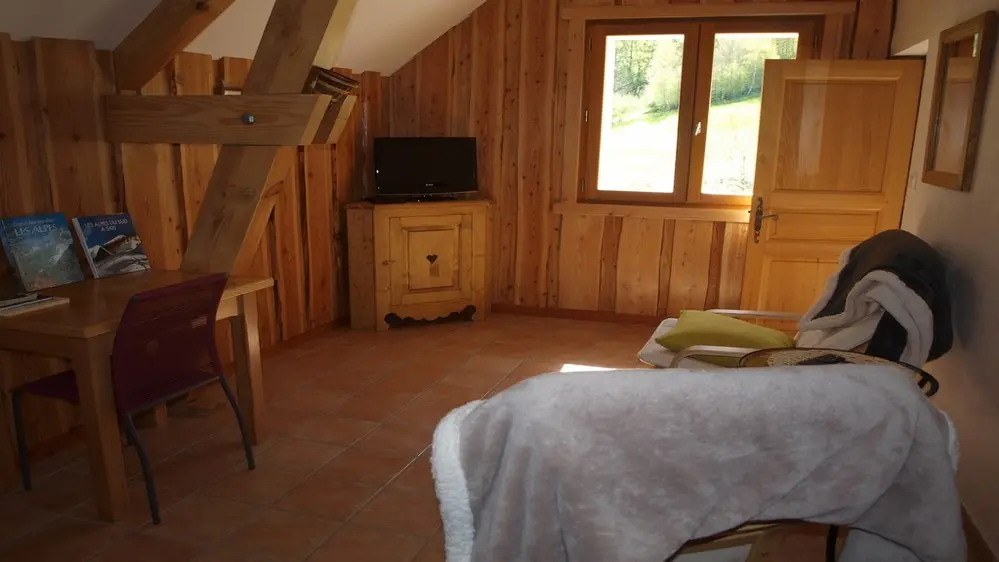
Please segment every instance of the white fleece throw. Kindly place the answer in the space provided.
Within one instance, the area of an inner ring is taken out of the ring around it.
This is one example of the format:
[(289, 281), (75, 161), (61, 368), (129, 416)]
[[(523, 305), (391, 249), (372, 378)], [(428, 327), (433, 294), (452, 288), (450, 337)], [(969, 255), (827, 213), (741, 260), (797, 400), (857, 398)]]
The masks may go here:
[[(828, 280), (823, 294), (800, 321), (796, 347), (850, 350), (869, 342), (884, 314), (889, 314), (899, 322), (908, 334), (907, 344), (900, 361), (919, 367), (926, 363), (933, 341), (933, 316), (928, 304), (913, 291), (892, 272), (878, 270), (868, 274), (849, 291), (843, 313), (819, 318), (814, 317), (828, 304), (836, 289), (839, 276), (839, 271)], [(848, 262), (852, 250), (846, 250), (839, 260), (840, 272)]]
[(752, 522), (802, 520), (853, 527), (842, 562), (964, 562), (966, 550), (951, 455), (956, 439), (946, 417), (928, 402), (907, 372), (895, 366), (836, 365), (832, 366), (706, 371), (685, 370), (553, 374), (532, 378), (493, 397), (455, 410), (440, 423), (434, 437), (432, 464), (443, 519), (448, 562), (664, 562), (691, 539), (711, 536)]

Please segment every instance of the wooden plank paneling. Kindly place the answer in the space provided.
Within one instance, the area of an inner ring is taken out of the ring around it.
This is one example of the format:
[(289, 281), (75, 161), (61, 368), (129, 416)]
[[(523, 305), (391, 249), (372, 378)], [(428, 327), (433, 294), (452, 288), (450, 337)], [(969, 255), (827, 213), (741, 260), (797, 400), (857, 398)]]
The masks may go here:
[(375, 316), (375, 280), (373, 214), (356, 210), (346, 212), (346, 222), (349, 235), (349, 253), (360, 258), (354, 257), (354, 265), (349, 271), (350, 317), (353, 326), (374, 329), (378, 320)]
[(738, 309), (741, 301), (742, 287), (745, 270), (746, 252), (749, 241), (749, 227), (745, 224), (730, 223), (725, 225), (718, 300), (717, 307), (731, 309)]
[(446, 34), (429, 45), (419, 56), (418, 93), (419, 130), (421, 136), (447, 136), (449, 129), (448, 123), (450, 115), (449, 110), (451, 88), (450, 70), (452, 58), (450, 36)]
[(364, 195), (375, 194), (374, 167), (374, 138), (389, 135), (390, 118), (386, 111), (386, 105), (382, 90), (382, 78), (378, 73), (366, 72), (361, 75), (360, 101), (361, 107), (356, 112), (360, 114), (360, 124), (361, 137), (356, 139), (362, 171), (362, 187)]
[(703, 310), (705, 306), (709, 281), (709, 274), (712, 238), (714, 230), (714, 223), (695, 221), (676, 221), (674, 234), (667, 308), (666, 311), (669, 316), (675, 316), (685, 309)]
[(449, 117), (447, 123), (448, 135), (459, 137), (471, 135), (472, 121), (473, 54), (475, 47), (475, 39), (474, 35), (475, 27), (473, 18), (468, 18), (449, 32), (451, 59), (452, 57), (449, 90)]
[[(217, 154), (217, 145), (184, 144), (176, 147), (181, 173), (180, 178), (182, 202), (182, 208), (184, 212), (187, 237), (190, 235), (214, 167)], [(192, 53), (180, 53), (172, 63), (175, 89), (177, 95), (212, 94), (215, 87), (215, 66), (210, 56)]]
[(339, 244), (335, 242), (333, 229), (334, 195), (332, 187), (334, 182), (332, 152), (327, 146), (309, 146), (303, 148), (305, 220), (305, 241), (307, 262), (309, 266), (307, 272), (308, 316), (309, 328), (316, 328), (333, 321), (337, 314), (337, 301), (336, 296), (341, 288), (336, 285), (339, 262), (333, 251)]
[(46, 153), (59, 156), (47, 158), (48, 173), (51, 180), (54, 206), (70, 215), (92, 215), (112, 212), (120, 206), (112, 168), (111, 147), (104, 140), (100, 99), (103, 94), (111, 93), (111, 78), (103, 75), (92, 42), (49, 39), (35, 39), (33, 43), (39, 95), (46, 138)]
[(278, 309), (281, 325), (281, 339), (288, 339), (304, 333), (308, 328), (306, 293), (307, 288), (302, 227), (302, 209), (298, 149), (294, 147), (281, 147), (271, 170), (270, 185), (280, 182), (274, 213), (275, 257), (274, 261), (278, 300)]
[(713, 229), (710, 250), (708, 277), (708, 283), (704, 308), (709, 309), (718, 308), (720, 296), (721, 273), (723, 262), (724, 241), (727, 224), (716, 222)]
[[(361, 131), (361, 112), (355, 112), (348, 121), (346, 132), (336, 145), (336, 183), (337, 199), (343, 201), (354, 201), (363, 198), (362, 162), (359, 158), (358, 137)], [(341, 73), (350, 76), (350, 72), (345, 69), (336, 69)]]
[(659, 277), (660, 273), (659, 260), (662, 248), (664, 221), (660, 219), (641, 219), (629, 218), (623, 220), (620, 238), (620, 249), (616, 274), (616, 298), (614, 311), (619, 313), (652, 315), (656, 314), (659, 294)]
[(546, 210), (551, 216), (548, 229), (545, 235), (548, 239), (546, 292), (544, 301), (539, 306), (558, 307), (558, 285), (561, 244), (561, 231), (562, 215), (554, 212), (554, 206), (562, 200), (564, 166), (562, 165), (565, 155), (565, 145), (562, 141), (565, 136), (567, 109), (568, 68), (569, 66), (567, 54), (570, 32), (568, 21), (559, 19), (557, 25), (555, 51), (554, 99), (553, 118), (551, 124), (552, 134), (551, 140), (549, 206)]
[(657, 316), (663, 317), (667, 314), (669, 298), (670, 284), (672, 273), (672, 264), (674, 244), (674, 237), (676, 229), (676, 220), (663, 220), (663, 237), (659, 259), (659, 295), (657, 305)]
[(20, 198), (24, 206), (20, 212), (27, 214), (53, 210), (52, 183), (49, 173), (47, 136), (44, 122), (42, 101), (38, 88), (37, 70), (34, 45), (29, 42), (19, 42), (14, 44), (14, 51), (18, 75), (19, 100), (22, 114), (23, 140), (27, 152), (29, 185), (20, 186), (23, 192), (31, 191), (31, 195), (23, 194)]
[[(124, 178), (126, 209), (131, 215), (153, 267), (163, 269), (176, 269), (180, 267), (186, 239), (184, 215), (181, 210), (181, 206), (174, 147), (166, 144), (124, 144), (122, 148), (122, 170)], [(170, 85), (173, 80), (173, 69), (168, 67), (152, 78), (141, 91), (145, 95), (166, 95), (170, 93)]]
[(883, 60), (888, 58), (890, 54), (891, 39), (894, 19), (895, 0), (858, 0), (856, 28), (852, 53), (852, 58), (857, 59)]
[(574, 217), (564, 216), (562, 226), (562, 238), (560, 258), (559, 308), (582, 310), (598, 310), (600, 296), (600, 255), (595, 249), (601, 247), (604, 231), (604, 218), (599, 216), (582, 216)]
[(504, 24), (499, 29), (504, 34), (502, 63), (504, 85), (502, 105), (501, 158), (501, 177), (493, 196), (496, 207), (496, 219), (499, 236), (493, 261), (494, 279), (494, 302), (512, 304), (516, 302), (515, 292), (517, 239), (518, 231), (517, 224), (519, 164), (519, 153), (518, 148), (520, 119), (519, 114), (520, 96), (519, 87), (521, 60), (521, 0), (502, 0)]
[(0, 33), (0, 209), (24, 210), (39, 207), (39, 202), (35, 201), (36, 191), (31, 185), (31, 172), (29, 168), (25, 128), (25, 113), (22, 107), (19, 83), (21, 78), (14, 49), (14, 45), (7, 33)]
[(545, 240), (550, 219), (551, 197), (551, 160), (555, 87), (555, 48), (558, 17), (555, 2), (536, 2), (528, 0), (524, 2), (522, 14), (521, 69), (519, 80), (520, 99), (531, 101), (519, 105), (518, 179), (516, 283), (515, 300), (517, 305), (536, 306), (545, 304), (546, 273), (548, 245), (538, 242)]
[(420, 55), (400, 69), (391, 76), (391, 136), (404, 137), (419, 136), (420, 117), (418, 87), (419, 83)]
[(616, 304), (618, 281), (617, 273), (621, 235), (624, 219), (620, 217), (604, 217), (603, 237), (600, 252), (600, 292), (598, 309), (604, 311), (615, 311)]
[(500, 71), (504, 64), (504, 41), (505, 5), (503, 0), (494, 0), (486, 3), (472, 14), (474, 44), (472, 66), (472, 82), (471, 101), (473, 128), (471, 134), (477, 137), (480, 191), (495, 202), (490, 246), (493, 255), (491, 289), (495, 301), (499, 288), (504, 286), (508, 269), (501, 268), (497, 258), (502, 252), (506, 236), (502, 230), (505, 223), (500, 212), (507, 207), (500, 208), (503, 175), (502, 160), (504, 73)]

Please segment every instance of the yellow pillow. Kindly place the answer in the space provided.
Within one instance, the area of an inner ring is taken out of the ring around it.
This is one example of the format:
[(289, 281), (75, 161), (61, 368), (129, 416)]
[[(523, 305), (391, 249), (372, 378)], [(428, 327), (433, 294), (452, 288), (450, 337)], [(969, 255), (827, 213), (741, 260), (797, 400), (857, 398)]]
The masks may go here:
[[(662, 346), (672, 351), (677, 352), (694, 345), (703, 345), (737, 347), (760, 349), (794, 347), (794, 339), (784, 332), (733, 318), (705, 311), (687, 310), (681, 313), (674, 329), (655, 340)], [(698, 359), (715, 364), (732, 367), (737, 366), (738, 358), (716, 357), (698, 357)]]

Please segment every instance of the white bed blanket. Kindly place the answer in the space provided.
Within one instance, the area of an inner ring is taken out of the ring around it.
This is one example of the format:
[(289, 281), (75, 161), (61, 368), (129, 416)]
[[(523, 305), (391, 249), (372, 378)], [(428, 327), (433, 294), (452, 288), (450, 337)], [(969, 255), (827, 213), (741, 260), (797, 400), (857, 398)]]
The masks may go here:
[(752, 522), (792, 519), (850, 526), (861, 531), (852, 533), (844, 562), (899, 561), (964, 562), (966, 552), (955, 480), (956, 438), (947, 417), (930, 404), (906, 372), (893, 366), (835, 366), (705, 371), (683, 370), (555, 374), (532, 378), (484, 402), (471, 403), (452, 412), (436, 429), (431, 460), (443, 515), (448, 562), (664, 562), (689, 540), (710, 536)]

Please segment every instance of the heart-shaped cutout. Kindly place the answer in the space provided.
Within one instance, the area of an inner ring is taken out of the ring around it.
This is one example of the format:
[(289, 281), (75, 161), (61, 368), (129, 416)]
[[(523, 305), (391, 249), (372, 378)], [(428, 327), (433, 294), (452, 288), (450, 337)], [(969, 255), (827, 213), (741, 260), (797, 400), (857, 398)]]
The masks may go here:
[(431, 264), (433, 264), (438, 260), (438, 256), (434, 254), (432, 254), (426, 256), (427, 261)]

